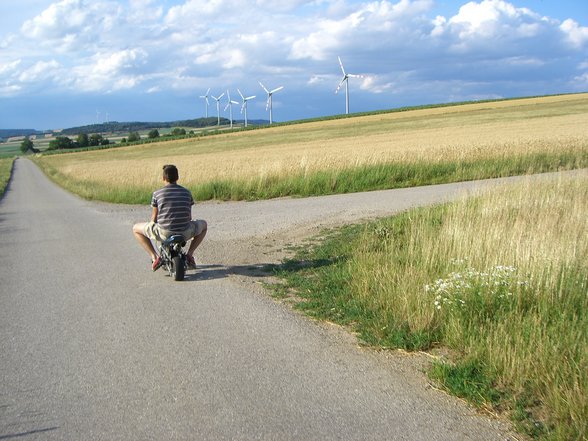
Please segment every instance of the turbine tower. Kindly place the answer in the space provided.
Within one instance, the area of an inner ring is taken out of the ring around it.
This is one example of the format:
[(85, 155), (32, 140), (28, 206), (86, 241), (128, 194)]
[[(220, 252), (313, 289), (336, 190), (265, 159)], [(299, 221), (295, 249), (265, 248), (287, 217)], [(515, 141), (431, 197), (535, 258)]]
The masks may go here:
[(342, 84), (345, 83), (346, 103), (346, 114), (349, 114), (349, 92), (348, 81), (350, 77), (353, 78), (363, 78), (363, 75), (359, 75), (346, 73), (341, 60), (339, 56), (338, 58), (339, 62), (343, 75), (343, 77), (338, 86), (335, 92), (337, 94)]
[(229, 107), (230, 121), (230, 127), (232, 130), (233, 126), (232, 106), (232, 104), (239, 104), (238, 102), (231, 100), (229, 90), (227, 90), (228, 103), (227, 104), (224, 110), (225, 112)]
[(268, 97), (266, 104), (266, 110), (267, 112), (269, 106), (270, 125), (273, 121), (272, 118), (272, 106), (273, 98), (272, 100), (273, 93), (283, 89), (283, 85), (270, 91), (260, 82), (259, 83), (261, 86), (265, 91), (267, 93)]
[(206, 93), (205, 95), (199, 97), (205, 99), (206, 104), (205, 109), (205, 114), (207, 119), (208, 117), (208, 112), (209, 102), (208, 98), (210, 90), (210, 88), (209, 88)]
[(242, 99), (242, 103), (241, 112), (242, 114), (244, 110), (244, 126), (247, 127), (247, 102), (250, 100), (255, 98), (255, 96), (250, 96), (246, 98), (244, 96), (239, 89), (237, 89)]
[(216, 101), (217, 113), (217, 126), (220, 126), (220, 104), (219, 104), (221, 99), (224, 95), (224, 93), (222, 93), (218, 98), (214, 96), (211, 95), (212, 98)]

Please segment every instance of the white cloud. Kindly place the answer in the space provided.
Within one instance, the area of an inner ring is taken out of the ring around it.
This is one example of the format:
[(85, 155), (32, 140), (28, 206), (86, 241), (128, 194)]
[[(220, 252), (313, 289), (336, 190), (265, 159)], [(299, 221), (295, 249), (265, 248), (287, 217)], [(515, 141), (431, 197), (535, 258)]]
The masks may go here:
[(387, 81), (387, 79), (382, 76), (371, 75), (365, 77), (362, 82), (360, 88), (364, 90), (370, 91), (372, 93), (379, 94), (392, 91), (394, 87), (394, 82)]
[(90, 59), (88, 64), (77, 66), (72, 71), (72, 76), (66, 81), (70, 85), (81, 91), (113, 91), (132, 88), (139, 84), (144, 80), (145, 76), (141, 71), (141, 67), (147, 62), (148, 55), (143, 49), (129, 49), (110, 53), (100, 53), (96, 54)]
[(435, 0), (286, 0), (282, 2), (267, 0), (174, 0), (175, 7), (162, 0), (56, 0), (44, 11), (24, 22), (19, 34), (0, 35), (0, 88), (3, 94), (33, 94), (42, 91), (101, 94), (133, 89), (139, 94), (192, 93), (211, 87), (247, 90), (248, 94), (256, 94), (258, 80), (285, 86), (286, 93), (304, 93), (305, 88), (332, 94), (341, 78), (336, 56), (341, 56), (348, 72), (366, 75), (362, 80), (350, 81), (350, 86), (376, 100), (390, 93), (397, 101), (398, 95), (441, 101), (456, 97), (491, 96), (528, 91), (533, 94), (548, 93), (548, 87), (568, 87), (572, 84), (584, 84), (584, 68), (577, 67), (587, 60), (588, 29), (571, 19), (562, 23), (516, 5), (517, 0), (481, 0), (466, 2), (451, 15), (434, 17)]
[(513, 19), (520, 15), (514, 6), (501, 0), (485, 0), (480, 3), (470, 2), (461, 7), (458, 14), (450, 19), (449, 24), (459, 26), (463, 29), (464, 34), (476, 34), (484, 36), (491, 36), (504, 19)]
[(6, 49), (10, 47), (16, 40), (17, 39), (16, 35), (12, 34), (9, 34), (1, 40), (0, 41), (0, 49)]
[(339, 18), (320, 18), (310, 21), (305, 24), (310, 29), (316, 29), (308, 32), (300, 32), (301, 37), (295, 37), (289, 56), (293, 59), (302, 59), (325, 60), (332, 57), (334, 52), (345, 50), (353, 50), (377, 48), (387, 45), (399, 46), (421, 34), (421, 16), (432, 7), (432, 0), (401, 0), (395, 3), (385, 0), (360, 4), (357, 9)]
[(52, 4), (40, 14), (30, 20), (25, 21), (21, 28), (21, 34), (26, 38), (34, 41), (43, 48), (63, 53), (94, 48), (106, 37), (121, 26), (121, 19), (122, 7), (115, 2), (111, 1), (97, 1), (87, 2), (83, 0), (62, 0)]
[(588, 72), (585, 72), (582, 74), (574, 77), (573, 82), (573, 87), (578, 91), (585, 91), (588, 87)]
[(430, 35), (435, 38), (445, 37), (451, 48), (460, 52), (466, 52), (472, 50), (477, 50), (481, 47), (503, 49), (508, 42), (518, 42), (532, 39), (548, 31), (550, 24), (546, 19), (526, 8), (517, 8), (512, 4), (502, 0), (484, 0), (479, 3), (472, 1), (462, 6), (457, 14), (449, 19), (439, 16), (432, 21), (433, 27)]
[(29, 68), (23, 71), (19, 76), (19, 81), (24, 83), (31, 82), (35, 82), (39, 81), (53, 78), (58, 77), (61, 66), (55, 59), (50, 61), (39, 61)]
[(155, 0), (129, 0), (129, 4), (130, 8), (128, 15), (130, 20), (134, 22), (143, 21), (141, 22), (150, 21), (157, 22), (162, 18), (164, 14), (164, 10), (162, 6), (158, 6)]
[(0, 75), (6, 75), (15, 72), (22, 61), (21, 59), (17, 59), (12, 61), (8, 63), (0, 64)]
[(13, 84), (11, 85), (1, 85), (0, 83), (0, 97), (2, 97), (6, 98), (18, 95), (22, 90), (22, 86)]
[(241, 50), (237, 49), (230, 49), (224, 53), (224, 60), (222, 65), (226, 69), (230, 69), (242, 67), (246, 65), (246, 55)]
[(535, 57), (519, 56), (514, 56), (516, 57), (505, 58), (504, 61), (507, 64), (511, 66), (534, 67), (541, 67), (545, 65), (545, 61)]
[(314, 74), (308, 79), (307, 84), (310, 85), (318, 85), (326, 83), (327, 81), (331, 81), (334, 82), (335, 80), (333, 76), (327, 75), (320, 75)]
[(200, 22), (211, 17), (217, 16), (231, 7), (230, 3), (225, 0), (188, 0), (183, 4), (172, 7), (168, 12), (165, 18), (165, 24), (172, 26), (180, 26), (185, 25), (190, 22)]
[(580, 26), (577, 22), (571, 19), (567, 19), (561, 24), (560, 28), (564, 33), (566, 35), (567, 39), (573, 47), (579, 49), (588, 44), (588, 27), (584, 27)]

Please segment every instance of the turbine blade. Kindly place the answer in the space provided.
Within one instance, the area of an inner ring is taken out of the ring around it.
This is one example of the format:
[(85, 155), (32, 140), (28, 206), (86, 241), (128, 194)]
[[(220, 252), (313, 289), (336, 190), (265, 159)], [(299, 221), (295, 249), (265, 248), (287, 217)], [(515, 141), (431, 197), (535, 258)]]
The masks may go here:
[(224, 92), (218, 97), (218, 101), (219, 100), (225, 95)]
[(245, 100), (248, 100), (253, 99), (257, 96), (252, 96), (245, 98)]
[(207, 97), (211, 89), (209, 87), (206, 93), (206, 95)]
[(269, 94), (270, 93), (260, 81), (259, 83), (261, 86), (265, 91), (265, 92)]
[(245, 99), (243, 95), (239, 89), (237, 89), (239, 94), (242, 98), (244, 101)]
[(345, 76), (340, 82), (336, 89), (335, 93), (339, 93), (338, 92), (343, 83), (347, 80), (347, 76)]
[(346, 76), (346, 72), (345, 71), (340, 57), (338, 57), (339, 63), (344, 76)]
[(272, 93), (272, 94), (284, 88), (282, 87), (284, 86), (281, 86), (277, 88), (272, 90), (270, 93)]
[(268, 97), (267, 101), (266, 102), (266, 112), (269, 108), (271, 98)]

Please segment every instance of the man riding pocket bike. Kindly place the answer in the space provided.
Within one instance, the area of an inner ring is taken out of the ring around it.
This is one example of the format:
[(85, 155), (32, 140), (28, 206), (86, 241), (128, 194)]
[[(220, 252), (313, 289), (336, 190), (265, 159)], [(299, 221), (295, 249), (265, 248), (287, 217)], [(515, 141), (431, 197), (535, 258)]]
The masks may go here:
[(207, 223), (203, 220), (192, 220), (191, 210), (194, 202), (191, 192), (187, 189), (177, 184), (179, 177), (178, 170), (175, 165), (163, 165), (163, 179), (165, 186), (153, 192), (151, 203), (152, 213), (150, 222), (136, 223), (133, 227), (133, 233), (136, 239), (151, 257), (153, 271), (159, 269), (162, 263), (161, 257), (157, 253), (152, 241), (163, 242), (170, 236), (178, 234), (183, 236), (186, 242), (191, 241), (186, 256), (186, 264), (192, 268), (196, 267), (193, 255), (207, 233)]

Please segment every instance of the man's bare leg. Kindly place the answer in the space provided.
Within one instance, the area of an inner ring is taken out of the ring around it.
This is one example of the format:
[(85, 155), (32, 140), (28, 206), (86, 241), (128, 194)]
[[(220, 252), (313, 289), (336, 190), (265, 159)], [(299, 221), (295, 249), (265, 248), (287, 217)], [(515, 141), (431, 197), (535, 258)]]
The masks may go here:
[(143, 234), (146, 223), (138, 223), (133, 226), (133, 233), (136, 239), (147, 252), (150, 256), (152, 261), (155, 261), (158, 257), (154, 247), (150, 239)]
[(201, 243), (206, 235), (207, 231), (206, 227), (201, 233), (193, 238), (191, 242), (187, 253), (189, 256), (193, 256), (193, 255), (195, 251)]

